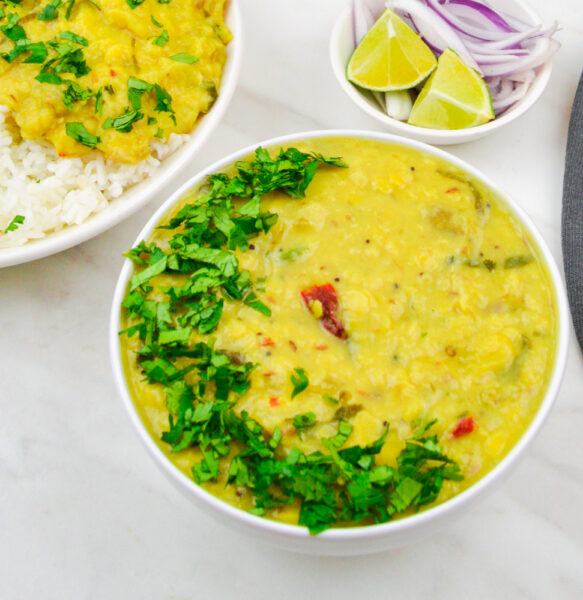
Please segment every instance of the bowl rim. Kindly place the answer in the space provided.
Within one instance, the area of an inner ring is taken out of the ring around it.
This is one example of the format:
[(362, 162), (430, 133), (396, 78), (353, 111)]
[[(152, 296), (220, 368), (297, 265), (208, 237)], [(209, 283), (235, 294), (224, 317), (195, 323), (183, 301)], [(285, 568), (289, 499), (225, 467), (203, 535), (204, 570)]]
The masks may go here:
[(150, 202), (163, 186), (171, 183), (173, 179), (201, 149), (222, 119), (235, 91), (241, 70), (244, 38), (242, 14), (237, 0), (229, 0), (225, 22), (233, 34), (233, 38), (227, 47), (227, 55), (219, 93), (217, 99), (209, 111), (200, 118), (187, 141), (170, 154), (162, 159), (153, 174), (131, 186), (120, 196), (108, 202), (107, 206), (99, 212), (91, 214), (86, 220), (79, 224), (67, 226), (55, 232), (49, 233), (40, 238), (30, 240), (21, 245), (0, 249), (0, 268), (12, 266), (40, 259), (52, 255), (80, 244), (113, 227)]
[[(269, 147), (317, 138), (352, 137), (402, 145), (446, 160), (469, 173), (490, 188), (529, 232), (538, 248), (550, 275), (557, 306), (557, 341), (553, 367), (545, 395), (534, 418), (516, 444), (494, 468), (467, 489), (440, 504), (405, 518), (381, 524), (328, 529), (314, 537), (325, 542), (375, 539), (417, 529), (460, 509), (482, 495), (504, 476), (531, 442), (548, 416), (559, 390), (566, 365), (569, 333), (569, 309), (561, 275), (549, 248), (529, 216), (507, 193), (470, 164), (443, 150), (418, 141), (383, 132), (347, 129), (333, 129), (302, 132), (280, 136), (249, 145), (232, 153), (200, 171), (181, 186), (153, 213), (136, 238), (134, 246), (147, 236), (182, 196), (209, 175), (253, 152), (258, 146)], [(248, 513), (214, 496), (199, 486), (172, 463), (148, 432), (138, 413), (130, 394), (124, 376), (119, 335), (122, 302), (134, 264), (126, 257), (119, 275), (112, 301), (109, 328), (109, 341), (110, 359), (116, 386), (134, 429), (159, 468), (179, 489), (212, 510), (214, 516), (222, 515), (266, 533), (287, 538), (312, 538), (306, 527), (278, 522)]]
[[(367, 100), (363, 93), (356, 86), (349, 82), (345, 75), (346, 65), (341, 62), (338, 50), (345, 27), (350, 17), (350, 7), (348, 4), (337, 18), (332, 29), (329, 44), (329, 56), (333, 72), (341, 88), (356, 105), (376, 120), (382, 123), (396, 133), (421, 139), (427, 143), (450, 144), (468, 142), (483, 136), (511, 122), (529, 110), (543, 93), (549, 81), (552, 70), (552, 59), (537, 69), (535, 78), (523, 98), (502, 115), (484, 124), (468, 128), (453, 130), (428, 128), (411, 125), (393, 118), (381, 111), (380, 107)], [(523, 0), (512, 0), (530, 19), (533, 25), (545, 25), (539, 15)]]

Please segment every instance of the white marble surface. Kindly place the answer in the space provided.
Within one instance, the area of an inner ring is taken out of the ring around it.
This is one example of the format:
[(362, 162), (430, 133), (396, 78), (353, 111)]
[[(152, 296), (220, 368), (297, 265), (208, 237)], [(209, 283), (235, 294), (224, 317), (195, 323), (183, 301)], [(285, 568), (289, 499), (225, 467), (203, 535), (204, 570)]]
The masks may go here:
[[(283, 598), (583, 598), (583, 365), (581, 352), (572, 339), (564, 385), (549, 420), (509, 480), (454, 526), (421, 544), (383, 554), (351, 559), (311, 558), (277, 551), (241, 536), (208, 519), (168, 485), (140, 445), (114, 389), (107, 353), (107, 321), (113, 289), (125, 251), (164, 195), (160, 194), (150, 206), (102, 236), (61, 254), (40, 261), (0, 271), (0, 354), (1, 358), (0, 425), (0, 599), (114, 599)], [(236, 148), (280, 134), (304, 130), (341, 127), (376, 129), (378, 124), (361, 113), (339, 91), (328, 64), (328, 34), (343, 3), (339, 0), (242, 0), (246, 31), (246, 49), (239, 87), (221, 126), (182, 179)], [(563, 45), (557, 57), (549, 89), (531, 111), (506, 129), (476, 143), (449, 148), (505, 187), (531, 214), (559, 261), (562, 175), (569, 112), (583, 60), (583, 5), (580, 0), (530, 1), (547, 23), (557, 18), (563, 27), (558, 36)]]

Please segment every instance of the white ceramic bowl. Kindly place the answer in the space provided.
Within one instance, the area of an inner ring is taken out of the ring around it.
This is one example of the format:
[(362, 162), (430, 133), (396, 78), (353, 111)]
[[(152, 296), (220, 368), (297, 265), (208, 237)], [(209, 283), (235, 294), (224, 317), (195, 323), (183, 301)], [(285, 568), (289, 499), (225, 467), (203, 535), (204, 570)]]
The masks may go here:
[(227, 47), (227, 57), (218, 97), (210, 111), (199, 120), (189, 140), (175, 152), (163, 160), (153, 176), (142, 182), (131, 187), (118, 198), (108, 204), (104, 210), (91, 216), (83, 223), (67, 227), (59, 231), (17, 247), (0, 249), (0, 268), (40, 259), (77, 245), (99, 234), (116, 225), (147, 204), (163, 186), (169, 183), (172, 179), (197, 153), (215, 129), (222, 118), (235, 90), (241, 66), (243, 47), (242, 17), (237, 0), (231, 0), (226, 17), (226, 23), (233, 34), (233, 39)]
[[(354, 49), (349, 6), (340, 15), (332, 31), (329, 49), (332, 68), (341, 88), (355, 104), (391, 132), (431, 144), (448, 145), (473, 141), (481, 138), (515, 120), (527, 111), (540, 97), (548, 83), (551, 72), (551, 63), (549, 62), (537, 70), (537, 75), (523, 98), (501, 116), (485, 124), (476, 127), (456, 130), (448, 130), (432, 129), (414, 126), (389, 117), (379, 106), (370, 93), (359, 89), (347, 80), (345, 72), (348, 61)], [(490, 5), (534, 25), (543, 23), (540, 18), (523, 0), (490, 0)], [(382, 12), (386, 0), (368, 0), (369, 5), (375, 10), (375, 14)]]
[(322, 137), (346, 136), (390, 142), (417, 149), (449, 161), (483, 182), (506, 200), (510, 209), (532, 236), (546, 261), (556, 294), (559, 319), (557, 349), (553, 371), (546, 395), (534, 419), (518, 443), (492, 471), (468, 489), (444, 503), (409, 517), (385, 524), (328, 530), (316, 536), (310, 536), (306, 528), (276, 522), (253, 515), (225, 503), (204, 490), (171, 463), (150, 435), (140, 418), (128, 390), (122, 364), (118, 332), (120, 328), (121, 306), (133, 268), (132, 262), (126, 259), (119, 277), (113, 299), (109, 331), (110, 355), (116, 384), (131, 421), (141, 440), (165, 476), (187, 497), (213, 517), (248, 535), (288, 550), (320, 555), (351, 555), (371, 553), (417, 541), (459, 517), (461, 512), (480, 498), (506, 475), (528, 446), (548, 415), (559, 389), (566, 362), (569, 325), (569, 310), (561, 277), (550, 251), (528, 216), (494, 184), (467, 163), (445, 152), (422, 143), (383, 133), (346, 130), (330, 130), (294, 134), (260, 142), (232, 154), (210, 166), (192, 178), (179, 189), (154, 213), (138, 236), (133, 245), (148, 237), (164, 216), (186, 191), (196, 186), (210, 173), (219, 172), (232, 163), (252, 153), (257, 146), (267, 147), (291, 144), (298, 140)]

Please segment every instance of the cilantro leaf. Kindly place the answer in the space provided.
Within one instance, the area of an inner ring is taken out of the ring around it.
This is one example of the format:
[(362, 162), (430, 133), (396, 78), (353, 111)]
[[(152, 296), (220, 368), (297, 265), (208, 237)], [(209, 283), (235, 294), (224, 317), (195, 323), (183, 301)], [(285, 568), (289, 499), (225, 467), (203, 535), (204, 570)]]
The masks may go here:
[(126, 133), (132, 130), (133, 124), (142, 119), (144, 115), (141, 111), (127, 107), (123, 113), (114, 118), (108, 118), (103, 122), (102, 129), (116, 129), (117, 131)]
[(75, 122), (68, 122), (66, 125), (66, 134), (78, 142), (93, 149), (102, 141), (99, 137), (92, 134), (88, 131), (83, 123)]
[(128, 98), (132, 107), (137, 110), (141, 108), (141, 97), (143, 93), (148, 93), (152, 91), (154, 85), (135, 77), (130, 76), (128, 80)]
[(0, 27), (0, 29), (8, 39), (15, 43), (21, 40), (28, 39), (25, 30), (18, 23), (19, 19), (18, 14), (14, 13), (8, 16), (8, 23)]
[(42, 20), (46, 21), (53, 20), (57, 18), (57, 9), (61, 4), (63, 0), (54, 0), (44, 7), (38, 15), (37, 19), (42, 21)]
[(312, 411), (307, 413), (301, 414), (294, 416), (292, 423), (295, 429), (298, 430), (305, 429), (314, 425), (316, 421), (316, 416)]
[(62, 31), (59, 35), (61, 39), (65, 39), (86, 47), (90, 44), (87, 39), (70, 31)]
[(8, 225), (4, 230), (4, 233), (6, 233), (17, 230), (19, 226), (23, 224), (25, 221), (25, 217), (22, 215), (15, 215)]
[(303, 368), (296, 368), (290, 378), (293, 385), (293, 389), (291, 397), (292, 399), (307, 388), (309, 384), (309, 380)]
[(95, 113), (99, 115), (100, 116), (102, 116), (103, 112), (103, 87), (100, 87), (96, 93), (95, 96)]
[(197, 63), (199, 59), (187, 53), (179, 53), (169, 57), (169, 59), (180, 62), (188, 64), (192, 64)]
[(66, 20), (70, 20), (71, 13), (76, 1), (77, 0), (68, 0), (65, 15)]
[(161, 47), (165, 46), (166, 44), (169, 40), (169, 36), (168, 32), (165, 28), (161, 34), (152, 38), (152, 43)]
[(69, 110), (72, 109), (74, 104), (81, 101), (85, 101), (93, 97), (94, 93), (90, 90), (85, 89), (78, 84), (74, 81), (69, 81), (63, 95), (62, 100)]
[(163, 88), (157, 84), (154, 84), (154, 89), (156, 97), (157, 103), (155, 110), (159, 112), (167, 112), (174, 113), (174, 111), (171, 104), (172, 100), (171, 95)]

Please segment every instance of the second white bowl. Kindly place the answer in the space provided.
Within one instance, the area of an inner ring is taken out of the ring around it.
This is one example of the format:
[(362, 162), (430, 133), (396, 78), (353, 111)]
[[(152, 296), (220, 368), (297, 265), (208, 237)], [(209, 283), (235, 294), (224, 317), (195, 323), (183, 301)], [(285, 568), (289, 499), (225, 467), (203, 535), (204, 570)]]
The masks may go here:
[[(476, 127), (454, 130), (431, 129), (410, 125), (390, 117), (383, 111), (370, 93), (355, 86), (346, 79), (346, 66), (354, 49), (350, 7), (347, 7), (340, 15), (332, 31), (329, 48), (331, 64), (335, 76), (341, 88), (355, 104), (391, 132), (427, 143), (441, 145), (450, 145), (477, 140), (515, 120), (527, 111), (540, 97), (547, 85), (551, 72), (551, 62), (547, 63), (538, 69), (534, 80), (523, 98), (499, 117), (485, 124)], [(522, 0), (491, 0), (490, 5), (534, 25), (542, 24), (540, 17)], [(381, 12), (385, 4), (384, 0), (369, 0), (369, 4), (377, 14)]]

